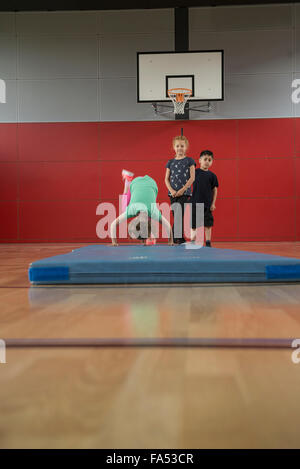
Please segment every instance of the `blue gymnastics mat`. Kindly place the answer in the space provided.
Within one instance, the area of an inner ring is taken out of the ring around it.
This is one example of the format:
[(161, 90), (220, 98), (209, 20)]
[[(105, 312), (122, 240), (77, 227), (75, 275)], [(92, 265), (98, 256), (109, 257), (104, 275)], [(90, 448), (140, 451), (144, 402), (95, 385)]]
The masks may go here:
[(93, 245), (74, 250), (69, 253), (48, 258), (34, 262), (29, 266), (29, 279), (31, 283), (36, 285), (47, 284), (100, 284), (195, 283), (260, 282), (275, 282), (300, 281), (300, 259), (284, 257), (245, 251), (202, 247), (195, 249), (190, 242), (179, 246), (158, 245), (152, 246), (134, 245), (113, 247), (106, 245)]

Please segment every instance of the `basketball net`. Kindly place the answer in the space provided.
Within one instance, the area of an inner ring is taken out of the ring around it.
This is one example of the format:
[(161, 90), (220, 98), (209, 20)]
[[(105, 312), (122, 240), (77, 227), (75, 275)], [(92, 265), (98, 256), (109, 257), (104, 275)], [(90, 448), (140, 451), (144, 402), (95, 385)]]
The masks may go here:
[(192, 90), (185, 88), (173, 88), (168, 90), (168, 95), (172, 101), (174, 105), (174, 114), (184, 114), (184, 111), (185, 105), (188, 100), (191, 96), (192, 94)]

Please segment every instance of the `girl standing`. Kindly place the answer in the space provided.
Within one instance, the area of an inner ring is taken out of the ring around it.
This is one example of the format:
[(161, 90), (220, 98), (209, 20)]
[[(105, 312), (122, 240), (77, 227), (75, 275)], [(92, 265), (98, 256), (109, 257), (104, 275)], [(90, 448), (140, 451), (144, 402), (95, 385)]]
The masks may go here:
[(168, 190), (168, 194), (170, 198), (172, 213), (173, 211), (174, 223), (172, 229), (173, 233), (174, 243), (180, 244), (185, 242), (184, 235), (184, 214), (185, 204), (190, 201), (191, 191), (191, 185), (193, 184), (195, 177), (195, 168), (196, 164), (194, 160), (186, 155), (189, 143), (187, 138), (184, 136), (176, 136), (173, 140), (173, 146), (175, 153), (175, 157), (169, 160), (166, 166), (165, 183)]

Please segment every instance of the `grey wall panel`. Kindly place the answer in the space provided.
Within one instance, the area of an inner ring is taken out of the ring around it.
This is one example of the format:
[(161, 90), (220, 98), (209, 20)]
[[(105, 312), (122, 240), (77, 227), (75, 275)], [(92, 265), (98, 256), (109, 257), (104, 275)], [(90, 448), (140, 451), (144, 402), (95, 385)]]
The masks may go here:
[(293, 113), (293, 107), (291, 97), (291, 92), (292, 74), (272, 75), (251, 75), (247, 76), (243, 75), (237, 75), (227, 76), (225, 82), (225, 101), (216, 103), (216, 115), (222, 118), (244, 118), (277, 117), (290, 117)]
[[(196, 112), (191, 109), (190, 110), (190, 119), (193, 120), (203, 120), (216, 119), (220, 119), (220, 117), (217, 111), (218, 107), (218, 103), (216, 102), (212, 102), (211, 104), (211, 108), (210, 112)], [(207, 103), (202, 102), (201, 103), (196, 103), (191, 106), (191, 108), (196, 107), (197, 107), (197, 104), (198, 104), (202, 105)]]
[(8, 78), (12, 79), (16, 79), (17, 75), (17, 61), (16, 40), (16, 36), (0, 36), (0, 78), (3, 79)]
[(299, 103), (295, 105), (294, 106), (294, 113), (295, 117), (300, 117), (300, 103)]
[(82, 37), (72, 36), (68, 37), (60, 36), (47, 37), (39, 36), (21, 36), (19, 39), (19, 74), (20, 78), (62, 78), (66, 77), (77, 78), (97, 78), (98, 74), (98, 44), (97, 37), (81, 36)]
[(226, 73), (283, 73), (292, 71), (293, 57), (293, 31), (277, 31), (243, 31), (210, 33), (192, 32), (190, 36), (190, 50), (212, 49), (224, 49), (225, 53), (225, 67)]
[(41, 35), (73, 35), (88, 34), (92, 35), (97, 34), (99, 28), (98, 24), (99, 20), (99, 12), (87, 12), (75, 11), (73, 12), (39, 12), (17, 13), (16, 16), (16, 22), (17, 34), (22, 35), (27, 34), (31, 35), (36, 34)]
[(55, 122), (68, 121), (72, 122), (81, 121), (96, 121), (99, 119), (98, 106), (98, 81), (93, 79), (87, 80), (58, 80), (19, 80), (19, 116), (21, 121), (26, 122)]
[(0, 35), (4, 34), (7, 35), (12, 35), (16, 34), (15, 27), (15, 14), (13, 13), (0, 13)]
[(298, 4), (296, 5), (295, 3), (294, 7), (295, 23), (295, 27), (300, 29), (300, 5)]
[(104, 11), (100, 12), (99, 30), (100, 33), (118, 34), (127, 33), (147, 33), (170, 32), (174, 31), (174, 13), (173, 9), (161, 9), (157, 10), (139, 10), (117, 11)]
[[(156, 116), (151, 105), (136, 103), (136, 51), (174, 50), (174, 9), (159, 10), (141, 10), (86, 12), (57, 12), (0, 14), (0, 78), (7, 81), (8, 103), (0, 106), (0, 118), (2, 122), (31, 121), (105, 121), (164, 120), (173, 119), (173, 115)], [(191, 113), (192, 119), (271, 117), (288, 117), (299, 114), (299, 105), (292, 104), (291, 97), (292, 72), (297, 79), (300, 72), (300, 5), (278, 5), (243, 7), (202, 8), (190, 9), (190, 49), (225, 49), (226, 80), (225, 89), (225, 101), (213, 103), (211, 114)], [(20, 78), (17, 90), (14, 78)]]
[(293, 6), (289, 4), (286, 5), (252, 6), (221, 7), (215, 8), (190, 8), (189, 12), (190, 24), (190, 30), (211, 31), (238, 30), (273, 29), (289, 29), (292, 25), (292, 20)]
[(101, 98), (100, 109), (100, 117), (101, 121), (118, 121), (151, 120), (160, 120), (160, 117), (156, 117), (151, 105), (152, 104), (136, 103), (136, 79), (132, 78), (126, 78), (124, 79), (104, 79), (100, 80), (100, 94)]
[(6, 88), (6, 103), (0, 103), (0, 122), (17, 122), (17, 89), (16, 80), (5, 80)]
[[(246, 7), (198, 8), (190, 8), (190, 49), (217, 49), (221, 48), (225, 50), (225, 101), (214, 103), (209, 117), (222, 118), (285, 117), (291, 117), (294, 111), (291, 99), (291, 90), (292, 74), (296, 62), (299, 69), (300, 58), (294, 56), (294, 42), (300, 42), (295, 37), (293, 27), (300, 17), (300, 11), (297, 5), (297, 19), (293, 18), (295, 14), (295, 6), (289, 3), (285, 5), (253, 6)], [(193, 118), (202, 119), (204, 115), (193, 113)]]
[(158, 33), (151, 35), (128, 35), (114, 36), (108, 35), (100, 38), (100, 77), (106, 78), (111, 77), (136, 77), (137, 73), (137, 62), (136, 51), (163, 51), (174, 50), (174, 35), (171, 33)]
[[(293, 71), (300, 72), (300, 28), (295, 30), (295, 70)], [(300, 76), (299, 77), (300, 79)]]

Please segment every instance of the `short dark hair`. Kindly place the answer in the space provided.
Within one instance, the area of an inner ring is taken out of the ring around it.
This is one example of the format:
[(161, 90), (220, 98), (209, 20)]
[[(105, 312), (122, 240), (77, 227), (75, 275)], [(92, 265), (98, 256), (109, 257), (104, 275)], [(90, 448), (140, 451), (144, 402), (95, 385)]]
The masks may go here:
[(203, 150), (200, 154), (200, 158), (205, 155), (209, 156), (213, 159), (214, 159), (213, 152), (209, 150)]

